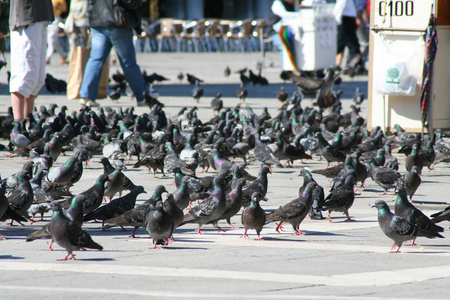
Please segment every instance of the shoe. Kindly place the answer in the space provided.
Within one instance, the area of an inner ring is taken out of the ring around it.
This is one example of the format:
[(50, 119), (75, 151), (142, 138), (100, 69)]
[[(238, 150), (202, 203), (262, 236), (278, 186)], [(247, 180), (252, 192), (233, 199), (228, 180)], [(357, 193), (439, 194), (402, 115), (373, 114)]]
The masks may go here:
[(100, 105), (98, 102), (94, 101), (89, 101), (87, 104), (87, 106), (92, 107), (99, 107)]
[(79, 102), (82, 106), (86, 106), (89, 102), (91, 100), (84, 98), (83, 98), (79, 100)]
[(50, 63), (50, 61), (48, 60), (46, 60), (46, 65), (49, 65)]
[(140, 101), (137, 101), (137, 105), (138, 107), (147, 106), (146, 101), (144, 100)]
[(66, 59), (68, 58), (62, 58), (60, 62), (61, 65), (66, 64), (68, 64), (70, 62)]

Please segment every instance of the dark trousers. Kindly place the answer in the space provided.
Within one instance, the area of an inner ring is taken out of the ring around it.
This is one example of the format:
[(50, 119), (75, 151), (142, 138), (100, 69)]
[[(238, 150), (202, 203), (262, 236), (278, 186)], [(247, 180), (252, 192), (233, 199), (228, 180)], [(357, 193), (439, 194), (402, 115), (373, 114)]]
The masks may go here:
[(356, 18), (352, 17), (342, 16), (342, 20), (341, 24), (337, 28), (338, 33), (337, 40), (337, 53), (343, 53), (346, 46), (349, 48), (350, 54), (350, 58), (359, 53), (360, 53), (360, 47), (358, 39), (356, 33), (357, 29), (356, 24)]

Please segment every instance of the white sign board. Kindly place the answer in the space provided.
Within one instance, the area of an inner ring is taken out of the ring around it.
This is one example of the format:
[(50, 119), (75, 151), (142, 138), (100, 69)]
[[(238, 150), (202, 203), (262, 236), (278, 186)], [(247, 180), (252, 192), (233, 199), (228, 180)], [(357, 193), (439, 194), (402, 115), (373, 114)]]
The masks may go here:
[(424, 29), (427, 27), (432, 7), (434, 0), (376, 0), (372, 1), (371, 8), (375, 11), (374, 23), (374, 27), (382, 28), (409, 29)]

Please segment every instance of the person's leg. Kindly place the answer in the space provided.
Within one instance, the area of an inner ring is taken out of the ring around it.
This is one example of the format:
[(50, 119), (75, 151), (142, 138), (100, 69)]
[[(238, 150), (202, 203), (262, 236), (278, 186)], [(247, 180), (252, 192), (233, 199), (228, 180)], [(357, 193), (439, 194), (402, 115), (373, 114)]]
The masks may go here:
[(107, 29), (103, 28), (91, 28), (91, 46), (90, 57), (86, 65), (82, 83), (79, 94), (81, 98), (89, 99), (95, 101), (98, 95), (98, 89), (103, 67), (111, 49), (112, 45), (109, 39), (104, 32)]
[[(43, 23), (39, 23), (30, 25), (11, 32), (11, 75), (10, 86), (11, 98), (15, 119), (22, 119), (28, 116), (28, 112), (32, 111), (35, 97), (44, 83), (45, 73), (46, 29), (47, 25)], [(25, 100), (32, 95), (34, 96), (29, 100)]]
[(356, 33), (357, 29), (356, 25), (356, 21), (354, 17), (343, 17), (344, 32), (345, 36), (346, 44), (349, 49), (350, 58), (354, 57), (355, 55), (360, 54), (360, 46)]
[(136, 59), (136, 55), (133, 42), (133, 33), (131, 29), (109, 28), (107, 31), (113, 45), (116, 50), (120, 63), (127, 81), (129, 83), (132, 90), (136, 98), (139, 102), (144, 100), (143, 92), (150, 92), (143, 78), (140, 67), (137, 64)]
[(20, 120), (24, 118), (24, 109), (25, 97), (21, 94), (17, 92), (12, 92), (11, 95), (11, 100), (13, 111), (15, 121), (16, 120)]
[(337, 67), (341, 67), (344, 51), (346, 44), (344, 28), (343, 22), (337, 26), (337, 46), (336, 65)]
[(58, 33), (59, 28), (58, 27), (58, 22), (56, 18), (52, 23), (48, 25), (47, 38), (47, 43), (46, 62), (48, 63), (50, 62), (50, 58), (55, 50), (54, 46), (56, 44), (53, 42)]

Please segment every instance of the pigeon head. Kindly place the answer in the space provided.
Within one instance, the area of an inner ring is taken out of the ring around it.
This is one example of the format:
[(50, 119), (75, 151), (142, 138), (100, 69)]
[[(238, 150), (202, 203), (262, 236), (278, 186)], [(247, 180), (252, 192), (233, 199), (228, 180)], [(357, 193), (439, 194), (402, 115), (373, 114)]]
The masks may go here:
[(257, 192), (253, 192), (251, 197), (251, 201), (254, 202), (258, 202), (262, 200), (264, 200), (264, 198), (262, 194), (263, 193)]
[(143, 186), (137, 186), (133, 188), (131, 192), (137, 194), (146, 193), (144, 194), (148, 193), (145, 191)]
[(108, 181), (110, 181), (109, 176), (104, 174), (100, 175), (97, 179), (97, 182), (104, 183)]
[(53, 201), (50, 205), (50, 207), (49, 207), (52, 211), (57, 212), (62, 212), (62, 208), (60, 203), (55, 201)]
[(370, 207), (375, 207), (379, 210), (382, 209), (386, 209), (386, 207), (389, 211), (389, 208), (386, 202), (382, 200), (378, 200)]

